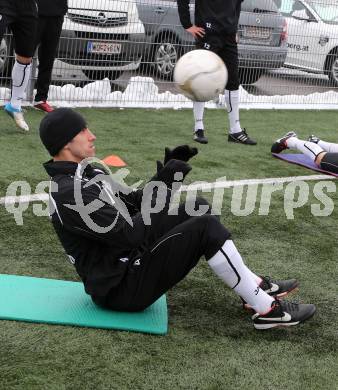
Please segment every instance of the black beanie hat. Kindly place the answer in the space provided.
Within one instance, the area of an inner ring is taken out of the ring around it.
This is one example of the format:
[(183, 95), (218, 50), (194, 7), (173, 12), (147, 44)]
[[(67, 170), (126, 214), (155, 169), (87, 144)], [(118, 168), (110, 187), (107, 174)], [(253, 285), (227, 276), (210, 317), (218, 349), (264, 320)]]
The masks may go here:
[(47, 114), (41, 121), (39, 131), (41, 140), (51, 156), (57, 155), (59, 151), (83, 129), (87, 127), (86, 121), (80, 114), (69, 108), (59, 108)]

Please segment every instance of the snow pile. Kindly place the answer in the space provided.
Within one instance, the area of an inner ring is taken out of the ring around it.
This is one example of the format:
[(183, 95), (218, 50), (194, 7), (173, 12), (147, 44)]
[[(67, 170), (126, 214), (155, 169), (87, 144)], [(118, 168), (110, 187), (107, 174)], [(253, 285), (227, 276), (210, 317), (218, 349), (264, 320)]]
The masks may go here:
[(158, 88), (152, 78), (146, 77), (132, 77), (124, 92), (118, 91), (111, 92), (111, 85), (108, 79), (91, 83), (82, 88), (76, 87), (74, 85), (54, 86), (50, 86), (49, 99), (50, 103), (56, 106), (91, 107), (114, 107), (123, 108), (132, 107), (155, 108), (175, 108), (192, 107), (191, 101), (181, 95), (174, 94), (168, 91), (164, 93), (159, 93)]
[[(167, 91), (163, 93), (159, 93), (158, 88), (151, 77), (132, 77), (124, 92), (118, 91), (111, 92), (111, 82), (107, 79), (90, 83), (83, 87), (77, 87), (72, 84), (68, 84), (61, 87), (52, 85), (49, 92), (49, 102), (56, 107), (110, 107), (125, 108), (130, 107), (153, 108), (171, 108), (175, 109), (188, 108), (192, 108), (192, 102), (182, 95)], [(240, 108), (246, 108), (281, 109), (285, 108), (290, 109), (334, 109), (338, 107), (338, 93), (333, 91), (322, 93), (315, 93), (304, 96), (293, 95), (258, 96), (250, 94), (240, 86)], [(206, 107), (211, 108), (224, 107), (224, 96), (220, 95), (219, 100), (206, 103)], [(10, 90), (7, 88), (0, 88), (0, 101), (4, 102), (10, 98)], [(25, 105), (31, 105), (29, 102)]]
[(303, 109), (301, 108), (310, 109), (334, 109), (338, 108), (338, 93), (334, 91), (330, 91), (322, 93), (314, 93), (307, 95), (285, 95), (263, 96), (258, 96), (252, 95), (242, 88), (241, 87), (240, 96), (241, 108), (263, 108)]

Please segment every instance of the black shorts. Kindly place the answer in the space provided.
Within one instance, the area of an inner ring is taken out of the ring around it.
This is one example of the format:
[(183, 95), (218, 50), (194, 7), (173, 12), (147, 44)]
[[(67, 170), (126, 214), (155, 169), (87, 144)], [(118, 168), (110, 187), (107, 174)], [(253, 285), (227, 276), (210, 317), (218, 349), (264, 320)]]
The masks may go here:
[(326, 153), (322, 159), (320, 164), (320, 168), (324, 170), (338, 174), (338, 153), (328, 153), (330, 152)]
[[(119, 286), (111, 290), (107, 296), (102, 298), (92, 297), (93, 301), (99, 305), (115, 310), (128, 311), (138, 311), (143, 310), (150, 305), (185, 277), (196, 265), (203, 254), (208, 259), (215, 255), (230, 235), (226, 228), (222, 225), (217, 217), (209, 214), (192, 217), (187, 214), (181, 204), (177, 216), (163, 216), (162, 222), (159, 227), (148, 232), (149, 249), (138, 259), (132, 259), (127, 274)], [(204, 199), (198, 198), (196, 203), (197, 207), (208, 204)]]
[(24, 57), (32, 57), (34, 53), (38, 21), (38, 12), (36, 2), (33, 0), (11, 0), (11, 6), (5, 7), (0, 21), (0, 40), (9, 29), (13, 34), (14, 44), (14, 49), (17, 54)]
[(228, 72), (228, 81), (226, 87), (226, 89), (231, 91), (238, 90), (240, 84), (239, 80), (238, 61), (238, 48), (236, 38), (236, 34), (205, 33), (207, 34), (204, 37), (197, 40), (196, 43), (196, 48), (210, 50), (217, 54), (221, 57), (227, 68)]

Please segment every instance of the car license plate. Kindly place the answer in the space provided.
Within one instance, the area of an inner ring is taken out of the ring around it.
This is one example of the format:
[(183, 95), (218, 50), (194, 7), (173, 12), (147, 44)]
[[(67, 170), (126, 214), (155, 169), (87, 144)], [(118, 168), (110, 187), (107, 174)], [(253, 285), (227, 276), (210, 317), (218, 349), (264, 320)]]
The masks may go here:
[(119, 43), (109, 42), (95, 41), (91, 41), (87, 43), (87, 52), (89, 53), (104, 54), (120, 54), (121, 52), (121, 44)]
[(251, 26), (244, 26), (244, 29), (242, 34), (244, 38), (261, 39), (269, 39), (271, 35), (272, 29), (270, 28), (259, 27)]

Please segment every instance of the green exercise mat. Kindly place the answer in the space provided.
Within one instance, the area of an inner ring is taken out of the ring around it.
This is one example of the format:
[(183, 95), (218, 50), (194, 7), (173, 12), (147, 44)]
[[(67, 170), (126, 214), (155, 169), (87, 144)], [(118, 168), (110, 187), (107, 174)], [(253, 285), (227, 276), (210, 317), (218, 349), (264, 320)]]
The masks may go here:
[(115, 329), (158, 334), (166, 334), (168, 329), (168, 322), (166, 298), (165, 294), (144, 311), (131, 313), (106, 310), (99, 307), (93, 303), (90, 297), (86, 294), (82, 283), (50, 279), (0, 274), (0, 319), (68, 325), (100, 328)]

